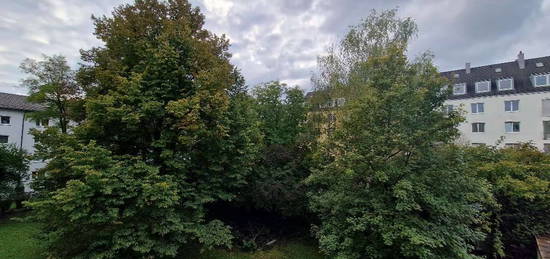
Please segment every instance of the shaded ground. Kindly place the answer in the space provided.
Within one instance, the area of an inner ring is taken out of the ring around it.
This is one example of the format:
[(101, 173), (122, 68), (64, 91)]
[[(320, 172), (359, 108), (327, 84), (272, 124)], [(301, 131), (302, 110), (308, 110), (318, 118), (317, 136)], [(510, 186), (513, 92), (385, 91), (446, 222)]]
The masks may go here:
[[(38, 233), (38, 224), (26, 222), (21, 222), (11, 219), (0, 219), (0, 258), (21, 259), (33, 259), (44, 258), (41, 254), (42, 250), (38, 241), (32, 238)], [(186, 255), (181, 258), (204, 259), (320, 259), (324, 258), (318, 252), (314, 243), (299, 239), (288, 241), (277, 244), (271, 249), (265, 251), (249, 252), (229, 251), (221, 250), (207, 251), (201, 254), (197, 253)]]

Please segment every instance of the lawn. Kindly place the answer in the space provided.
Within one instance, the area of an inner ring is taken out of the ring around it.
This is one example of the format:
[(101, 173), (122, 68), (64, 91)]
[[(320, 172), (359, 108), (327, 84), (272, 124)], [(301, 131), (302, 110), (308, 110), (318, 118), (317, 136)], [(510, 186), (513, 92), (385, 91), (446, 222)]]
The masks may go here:
[(39, 230), (37, 224), (4, 219), (0, 221), (0, 258), (23, 259), (27, 259), (44, 258), (40, 255), (41, 251), (38, 241), (33, 238)]
[[(43, 258), (38, 241), (32, 238), (38, 233), (38, 224), (5, 219), (0, 221), (0, 258), (21, 259), (28, 259)], [(235, 251), (216, 250), (212, 251), (207, 251), (202, 254), (186, 255), (185, 258), (208, 259), (320, 259), (324, 258), (317, 251), (315, 244), (306, 241), (299, 240), (281, 243), (269, 250), (250, 253)]]

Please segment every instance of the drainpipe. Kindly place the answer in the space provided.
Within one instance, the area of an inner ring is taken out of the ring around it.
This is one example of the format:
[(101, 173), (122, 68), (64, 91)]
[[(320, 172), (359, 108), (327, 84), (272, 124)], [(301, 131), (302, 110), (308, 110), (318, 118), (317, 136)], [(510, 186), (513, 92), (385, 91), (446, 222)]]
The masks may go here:
[(20, 150), (24, 150), (22, 149), (23, 143), (23, 139), (24, 129), (25, 117), (26, 113), (24, 111), (23, 113), (23, 117), (21, 130), (20, 145)]

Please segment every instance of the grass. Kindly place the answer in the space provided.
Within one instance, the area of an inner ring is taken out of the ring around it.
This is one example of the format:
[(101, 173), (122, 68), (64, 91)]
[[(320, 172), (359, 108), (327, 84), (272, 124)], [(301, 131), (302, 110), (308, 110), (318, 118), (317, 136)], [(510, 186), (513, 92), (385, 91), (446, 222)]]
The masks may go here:
[(37, 240), (33, 238), (38, 233), (38, 224), (26, 222), (21, 222), (9, 219), (2, 219), (0, 222), (0, 258), (27, 259), (44, 258), (41, 255), (41, 249)]
[[(21, 222), (10, 219), (2, 219), (0, 222), (0, 258), (21, 259), (33, 259), (44, 258), (41, 254), (42, 251), (37, 240), (33, 238), (38, 234), (38, 225), (35, 223), (25, 222)], [(263, 251), (249, 252), (218, 250), (206, 251), (201, 254), (186, 255), (181, 258), (206, 259), (323, 259), (324, 257), (319, 254), (314, 243), (302, 240), (295, 240), (277, 244), (271, 249)]]

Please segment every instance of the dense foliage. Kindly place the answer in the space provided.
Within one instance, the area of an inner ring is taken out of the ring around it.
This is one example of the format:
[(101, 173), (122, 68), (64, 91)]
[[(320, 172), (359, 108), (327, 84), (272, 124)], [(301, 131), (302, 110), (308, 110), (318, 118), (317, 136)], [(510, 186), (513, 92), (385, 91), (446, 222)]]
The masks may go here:
[(289, 216), (294, 215), (303, 215), (306, 211), (305, 187), (303, 181), (309, 173), (305, 160), (309, 152), (304, 134), (307, 109), (303, 90), (296, 87), (289, 87), (278, 82), (269, 82), (255, 87), (251, 93), (255, 101), (253, 108), (257, 111), (260, 129), (264, 136), (260, 159), (257, 164), (249, 182), (249, 188), (250, 200), (256, 207)]
[(4, 144), (0, 144), (0, 217), (2, 217), (8, 208), (11, 206), (12, 202), (23, 200), (25, 195), (24, 190), (23, 181), (28, 178), (27, 172), (28, 168), (28, 158), (26, 153), (22, 150), (13, 145)]
[[(428, 52), (413, 60), (407, 57), (407, 46), (418, 30), (413, 20), (397, 18), (396, 11), (374, 12), (358, 25), (351, 28), (339, 44), (330, 47), (326, 56), (319, 57), (319, 73), (313, 77), (314, 92), (305, 96), (303, 90), (274, 81), (257, 85), (249, 91), (238, 69), (230, 63), (229, 42), (203, 28), (205, 17), (185, 0), (137, 0), (132, 4), (120, 5), (110, 16), (94, 17), (95, 34), (104, 46), (81, 51), (83, 63), (76, 74), (61, 56), (45, 57), (43, 61), (26, 60), (20, 67), (31, 76), (23, 82), (32, 90), (29, 100), (45, 104), (45, 111), (32, 114), (36, 120), (53, 119), (58, 123), (42, 130), (32, 130), (36, 143), (34, 157), (48, 161), (33, 180), (34, 198), (27, 204), (35, 210), (31, 218), (41, 223), (43, 244), (51, 258), (186, 258), (204, 248), (237, 246), (253, 250), (274, 243), (280, 236), (265, 234), (278, 228), (299, 232), (310, 225), (322, 251), (332, 258), (476, 258), (527, 257), (533, 255), (533, 235), (544, 234), (550, 227), (550, 157), (529, 146), (501, 150), (491, 147), (466, 148), (452, 144), (458, 136), (457, 126), (464, 119), (456, 112), (444, 113), (442, 107), (449, 93)], [(0, 145), (0, 203), (4, 205), (20, 193), (27, 168), (26, 154), (14, 147)], [(257, 240), (266, 235), (261, 245)]]
[(498, 205), (492, 206), (490, 211), (491, 219), (489, 223), (489, 235), (485, 245), (482, 249), (484, 254), (491, 258), (536, 258), (535, 236), (550, 233), (550, 187), (550, 155), (541, 152), (531, 145), (526, 144), (516, 148), (498, 149), (494, 147), (485, 147), (467, 148), (469, 166), (481, 177), (487, 180), (491, 185), (491, 189)]
[[(405, 55), (407, 31), (399, 28), (409, 28), (407, 20), (396, 20), (391, 13), (375, 14), (349, 33), (368, 36), (383, 33), (388, 34), (396, 28), (402, 36), (379, 47), (366, 59), (355, 59), (345, 80), (340, 80), (337, 87), (362, 89), (354, 92), (357, 98), (346, 105), (346, 110), (340, 119), (340, 127), (328, 138), (325, 148), (320, 151), (327, 164), (320, 164), (308, 180), (310, 184), (311, 209), (321, 217), (321, 224), (314, 229), (322, 250), (337, 258), (476, 258), (472, 253), (477, 242), (483, 239), (484, 235), (476, 225), (484, 219), (481, 204), (491, 199), (483, 181), (468, 173), (461, 151), (446, 147), (458, 134), (456, 127), (461, 120), (456, 114), (446, 115), (440, 110), (447, 95), (441, 91), (445, 83), (431, 62), (429, 55), (410, 62)], [(342, 56), (354, 54), (365, 49), (372, 43), (368, 40), (357, 40), (356, 46)], [(386, 31), (372, 33), (374, 29), (382, 29), (379, 24), (396, 23)]]
[[(228, 42), (202, 28), (205, 17), (185, 0), (162, 1), (144, 0), (116, 8), (112, 17), (95, 17), (95, 35), (106, 44), (82, 53), (85, 64), (78, 73), (79, 82), (86, 91), (84, 102), (85, 118), (69, 136), (57, 133), (55, 127), (36, 134), (39, 141), (39, 155), (51, 161), (42, 171), (43, 179), (39, 179), (37, 189), (43, 192), (30, 204), (35, 210), (37, 219), (43, 223), (48, 252), (53, 256), (107, 258), (130, 257), (164, 257), (184, 254), (184, 246), (190, 242), (207, 246), (230, 246), (229, 228), (208, 213), (205, 207), (209, 203), (234, 199), (237, 188), (243, 186), (254, 162), (256, 134), (255, 126), (242, 121), (248, 114), (236, 92), (242, 80), (229, 61)], [(84, 227), (85, 231), (78, 238), (78, 245), (67, 247)]]

